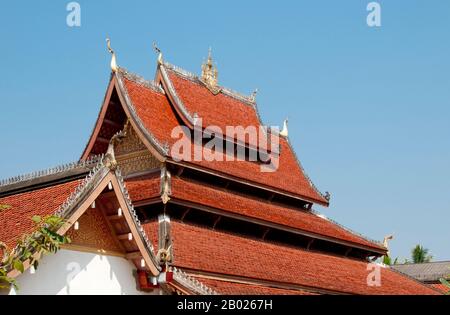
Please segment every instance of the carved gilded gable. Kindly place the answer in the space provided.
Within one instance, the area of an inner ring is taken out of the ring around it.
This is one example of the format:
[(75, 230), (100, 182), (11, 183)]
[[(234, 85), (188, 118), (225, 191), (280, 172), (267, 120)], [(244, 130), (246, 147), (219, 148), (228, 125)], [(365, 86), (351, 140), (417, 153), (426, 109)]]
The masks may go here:
[(159, 169), (161, 165), (161, 162), (153, 156), (142, 142), (137, 134), (129, 123), (127, 123), (124, 130), (125, 132), (125, 136), (120, 143), (118, 143), (114, 150), (118, 165), (123, 175), (126, 176), (132, 174), (139, 173), (154, 169)]
[(72, 228), (67, 232), (67, 236), (71, 239), (71, 243), (69, 247), (75, 248), (79, 247), (85, 249), (89, 249), (97, 251), (101, 253), (119, 253), (123, 251), (118, 242), (113, 235), (111, 229), (110, 229), (106, 220), (102, 214), (100, 209), (89, 209), (78, 219), (79, 227), (78, 231)]

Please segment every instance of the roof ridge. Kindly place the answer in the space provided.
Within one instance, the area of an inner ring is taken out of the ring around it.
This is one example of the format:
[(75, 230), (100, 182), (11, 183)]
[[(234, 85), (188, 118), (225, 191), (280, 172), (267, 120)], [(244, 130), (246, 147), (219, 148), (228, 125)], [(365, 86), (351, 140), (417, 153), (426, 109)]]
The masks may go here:
[(394, 266), (403, 266), (420, 265), (430, 264), (443, 263), (449, 263), (450, 265), (450, 260), (446, 260), (442, 261), (434, 261), (418, 263), (410, 262), (401, 264), (397, 264)]
[(156, 257), (154, 253), (154, 246), (150, 241), (138, 217), (133, 204), (129, 195), (124, 179), (122, 175), (119, 166), (115, 171), (116, 176), (118, 180), (120, 188), (132, 218), (140, 235), (141, 235), (142, 239), (146, 245), (147, 248), (155, 266), (160, 266), (157, 262)]
[(130, 111), (131, 118), (135, 121), (139, 129), (144, 135), (151, 143), (151, 144), (155, 146), (156, 150), (160, 152), (164, 156), (168, 155), (169, 150), (168, 143), (163, 144), (159, 143), (157, 139), (148, 129), (143, 123), (140, 117), (137, 113), (136, 109), (129, 95), (128, 90), (125, 85), (122, 79), (122, 75), (123, 75), (122, 71), (116, 72), (116, 76), (118, 83), (120, 92), (122, 93), (125, 100), (126, 105)]
[[(247, 105), (254, 107), (256, 103), (252, 97), (252, 96), (241, 93), (229, 88), (223, 86), (219, 86), (220, 88), (220, 92), (225, 95), (238, 100), (242, 102)], [(199, 76), (180, 67), (167, 62), (162, 63), (167, 69), (172, 71), (186, 79), (187, 79), (195, 83), (203, 85), (203, 84)]]
[(362, 238), (367, 241), (374, 244), (382, 247), (383, 248), (384, 248), (383, 244), (379, 241), (372, 239), (366, 236), (347, 227), (339, 223), (333, 219), (326, 216), (317, 211), (318, 210), (311, 209), (310, 212), (324, 219), (329, 221), (343, 229), (350, 233)]
[(125, 68), (119, 67), (118, 71), (127, 79), (134, 82), (135, 83), (144, 87), (154, 90), (163, 94), (165, 94), (165, 93), (161, 86), (160, 86), (153, 80), (148, 80), (144, 78), (144, 77), (135, 73), (133, 73), (129, 71)]
[(218, 293), (214, 290), (204, 284), (196, 279), (190, 276), (185, 272), (175, 267), (172, 267), (174, 277), (177, 281), (181, 282), (185, 285), (190, 289), (200, 294), (205, 295), (217, 295)]
[(0, 180), (0, 188), (11, 185), (26, 181), (34, 180), (35, 179), (57, 174), (69, 171), (78, 168), (87, 167), (91, 167), (97, 164), (103, 157), (102, 155), (95, 155), (86, 160), (74, 162), (67, 163), (41, 170), (23, 174), (16, 176)]
[(288, 137), (287, 136), (285, 137), (279, 134), (277, 135), (283, 137), (286, 141), (287, 144), (293, 155), (303, 174), (306, 178), (310, 185), (316, 193), (329, 203), (329, 201), (325, 195), (321, 192), (313, 182), (308, 174), (305, 170), (298, 156), (290, 142)]
[(55, 213), (55, 215), (65, 218), (68, 214), (74, 204), (77, 204), (77, 201), (83, 196), (85, 191), (88, 187), (94, 183), (97, 176), (101, 170), (105, 169), (104, 159), (105, 155), (101, 154), (99, 157), (98, 161), (93, 169), (89, 173), (78, 185), (75, 189), (69, 196), (60, 206)]

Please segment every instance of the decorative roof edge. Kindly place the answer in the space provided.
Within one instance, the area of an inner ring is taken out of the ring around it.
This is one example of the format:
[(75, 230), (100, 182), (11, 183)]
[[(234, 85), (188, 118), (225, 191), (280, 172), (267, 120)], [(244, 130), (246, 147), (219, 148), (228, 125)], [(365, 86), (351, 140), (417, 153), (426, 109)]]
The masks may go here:
[(103, 157), (102, 155), (95, 155), (84, 161), (81, 161), (64, 164), (42, 170), (36, 171), (29, 173), (20, 175), (5, 179), (0, 180), (0, 187), (3, 187), (22, 182), (57, 174), (65, 172), (79, 168), (91, 168), (95, 166)]
[(147, 251), (152, 260), (153, 264), (155, 265), (158, 270), (161, 270), (156, 258), (153, 245), (150, 241), (144, 230), (133, 205), (128, 191), (119, 167), (114, 172), (118, 180), (120, 188), (126, 202), (129, 211), (136, 227), (139, 232), (141, 239), (146, 245)]
[(288, 137), (284, 137), (286, 140), (287, 145), (288, 143), (289, 148), (294, 156), (294, 157), (302, 172), (308, 181), (310, 185), (317, 194), (323, 198), (323, 202), (324, 200), (329, 206), (329, 200), (327, 200), (326, 196), (320, 192), (320, 191), (313, 182), (306, 171), (305, 170), (302, 164), (299, 159), (297, 154), (291, 144)]
[[(108, 89), (107, 87), (100, 107), (100, 110), (97, 116), (97, 118), (95, 122), (91, 128), (91, 132), (89, 134), (88, 139), (84, 148), (81, 156), (80, 159), (82, 159), (86, 152), (89, 146), (91, 139), (92, 136), (95, 131), (97, 124), (99, 121), (101, 114), (103, 106), (105, 103), (108, 96)], [(111, 81), (115, 74), (116, 73), (112, 72), (111, 71), (108, 83), (108, 88), (111, 82)]]
[[(98, 162), (85, 178), (77, 186), (55, 212), (55, 215), (65, 219), (69, 218), (73, 213), (77, 206), (88, 196), (92, 189), (106, 177), (111, 170), (107, 165), (108, 155), (102, 155), (98, 157)], [(122, 193), (132, 218), (141, 236), (142, 240), (146, 246), (149, 256), (157, 269), (160, 270), (160, 268), (156, 261), (153, 246), (146, 235), (133, 206), (119, 169), (115, 169), (115, 175), (118, 181), (120, 189)]]
[(160, 93), (165, 94), (165, 91), (153, 80), (148, 80), (141, 76), (134, 73), (129, 72), (127, 69), (120, 67), (118, 70), (122, 76), (128, 80), (133, 81), (133, 82), (146, 88), (151, 89), (155, 91)]
[(191, 125), (195, 125), (195, 120), (194, 115), (195, 117), (196, 113), (192, 114), (189, 111), (185, 106), (184, 104), (178, 95), (166, 71), (165, 67), (166, 63), (162, 64), (161, 64), (159, 68), (164, 81), (167, 85), (169, 92), (172, 96), (173, 97), (176, 104)]
[(218, 295), (218, 293), (201, 282), (194, 278), (188, 275), (188, 274), (181, 270), (176, 268), (177, 267), (172, 267), (174, 278), (176, 281), (180, 283), (193, 292), (202, 295)]
[[(253, 97), (240, 93), (229, 88), (224, 87), (220, 86), (220, 92), (227, 96), (235, 99), (242, 102), (247, 105), (255, 107), (255, 102)], [(200, 85), (205, 85), (198, 76), (188, 71), (177, 66), (171, 64), (165, 61), (162, 65), (166, 67), (182, 77)]]
[(132, 101), (125, 86), (123, 82), (122, 75), (122, 71), (118, 71), (116, 74), (117, 81), (122, 94), (125, 100), (126, 105), (130, 111), (131, 117), (136, 123), (141, 132), (144, 134), (149, 141), (156, 149), (158, 151), (164, 156), (168, 156), (169, 150), (168, 144), (163, 145), (159, 143), (155, 136), (150, 132), (148, 130), (144, 125), (142, 121), (137, 113)]
[(60, 206), (54, 214), (63, 218), (67, 218), (71, 213), (73, 209), (86, 194), (87, 190), (92, 187), (101, 180), (108, 174), (109, 170), (104, 163), (105, 155), (100, 155), (98, 162), (95, 166), (83, 180), (79, 184), (75, 189), (69, 196)]
[(309, 210), (317, 216), (329, 221), (334, 224), (348, 232), (361, 238), (382, 248), (385, 248), (381, 242), (370, 238), (345, 226), (332, 219), (327, 216), (325, 216), (319, 212), (313, 209)]

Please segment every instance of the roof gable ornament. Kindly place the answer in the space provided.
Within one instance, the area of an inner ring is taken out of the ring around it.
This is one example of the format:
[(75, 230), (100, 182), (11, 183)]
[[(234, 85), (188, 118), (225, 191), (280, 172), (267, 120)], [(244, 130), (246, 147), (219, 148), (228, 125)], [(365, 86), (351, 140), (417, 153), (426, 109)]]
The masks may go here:
[(284, 121), (283, 125), (283, 129), (280, 131), (279, 135), (283, 136), (284, 137), (288, 137), (288, 121), (287, 117)]
[(386, 256), (390, 256), (389, 245), (389, 241), (393, 239), (394, 239), (394, 235), (392, 234), (385, 236), (383, 240), (383, 245), (387, 250)]
[(217, 66), (213, 64), (212, 56), (211, 52), (211, 48), (209, 48), (208, 57), (206, 62), (202, 64), (202, 69), (201, 82), (214, 94), (218, 94), (221, 90), (221, 89), (218, 85), (218, 73)]
[(110, 64), (111, 68), (113, 72), (117, 72), (118, 68), (116, 57), (114, 50), (111, 47), (110, 43), (110, 39), (108, 37), (106, 40), (107, 44), (107, 48), (108, 50), (112, 55), (112, 56)]
[(153, 47), (154, 51), (158, 54), (157, 60), (158, 64), (163, 64), (163, 55), (161, 49), (157, 46), (156, 42), (153, 42)]
[(257, 87), (252, 93), (249, 99), (250, 101), (254, 103), (255, 101), (256, 103), (256, 98), (258, 91)]

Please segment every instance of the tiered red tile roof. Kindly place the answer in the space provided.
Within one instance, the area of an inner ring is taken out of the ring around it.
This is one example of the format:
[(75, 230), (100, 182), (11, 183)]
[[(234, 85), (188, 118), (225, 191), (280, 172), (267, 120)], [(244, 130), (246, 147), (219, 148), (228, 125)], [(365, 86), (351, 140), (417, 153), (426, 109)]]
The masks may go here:
[(194, 273), (199, 272), (208, 273), (217, 277), (232, 277), (249, 281), (266, 281), (271, 283), (275, 286), (287, 285), (296, 286), (303, 290), (315, 292), (361, 294), (438, 294), (438, 292), (419, 282), (406, 277), (388, 268), (381, 267), (381, 286), (367, 286), (367, 262), (292, 248), (276, 244), (272, 244), (177, 222), (171, 223), (175, 256), (174, 265)]
[[(296, 210), (283, 206), (266, 202), (253, 198), (248, 198), (243, 194), (241, 195), (223, 190), (216, 189), (194, 181), (190, 181), (179, 177), (174, 177), (172, 180), (172, 190), (171, 199), (185, 201), (218, 209), (235, 214), (250, 218), (258, 219), (264, 222), (277, 224), (281, 227), (284, 226), (314, 234), (318, 236), (326, 236), (332, 239), (349, 242), (355, 245), (359, 245), (383, 252), (385, 249), (380, 245), (353, 234), (341, 227), (307, 210)], [(160, 184), (159, 177), (152, 176), (135, 178), (125, 181), (131, 197), (134, 202), (151, 199), (159, 196), (159, 192)]]
[(52, 186), (29, 191), (0, 198), (0, 205), (4, 205), (9, 206), (5, 209), (0, 211), (0, 220), (1, 224), (0, 233), (0, 241), (4, 242), (10, 249), (14, 248), (17, 242), (23, 235), (28, 234), (34, 231), (35, 225), (31, 218), (36, 215), (43, 216), (53, 215), (80, 183), (82, 181), (78, 179)]
[[(188, 163), (206, 169), (247, 181), (256, 183), (263, 186), (273, 187), (285, 192), (295, 194), (320, 204), (328, 204), (328, 201), (316, 191), (302, 170), (286, 138), (280, 137), (280, 155), (279, 168), (274, 172), (260, 172), (260, 166), (257, 162), (245, 161), (234, 161), (230, 162), (212, 161), (195, 161), (193, 157)], [(170, 147), (178, 140), (171, 137), (171, 133), (174, 128), (181, 125), (180, 119), (175, 112), (165, 95), (155, 90), (125, 78), (125, 85), (129, 95), (139, 117), (148, 131), (152, 133), (161, 144), (168, 143)], [(192, 155), (193, 153), (195, 144), (192, 142)], [(250, 105), (240, 105), (248, 107)], [(238, 117), (239, 113), (234, 113)], [(172, 158), (177, 158), (177, 156), (172, 156)]]
[[(285, 244), (272, 242), (181, 222), (176, 219), (171, 221), (171, 234), (174, 254), (173, 265), (219, 292), (225, 294), (436, 294), (435, 290), (388, 268), (381, 268), (381, 286), (368, 286), (368, 261), (340, 256), (325, 251), (320, 252)], [(177, 169), (178, 164), (215, 178), (219, 177), (240, 183), (241, 187), (257, 187), (286, 197), (292, 203), (271, 202), (249, 194), (244, 188), (240, 193), (206, 184), (200, 180), (186, 178), (172, 173), (170, 183), (170, 199), (163, 209), (180, 201), (189, 203), (201, 209), (208, 207), (216, 209), (245, 221), (254, 221), (261, 225), (269, 224), (301, 232), (313, 239), (326, 239), (328, 245), (343, 244), (349, 249), (358, 248), (367, 256), (384, 254), (386, 249), (379, 244), (364, 238), (318, 215), (305, 205), (317, 204), (328, 206), (328, 201), (315, 187), (306, 175), (287, 138), (280, 136), (280, 155), (279, 168), (274, 172), (261, 172), (259, 162), (241, 161), (224, 162), (214, 161), (175, 161), (180, 157), (169, 151), (161, 154), (160, 162)], [(185, 75), (164, 63), (160, 63), (157, 71), (167, 71), (168, 76), (156, 76), (163, 81), (162, 87), (169, 85), (174, 91), (168, 91), (134, 76), (121, 69), (112, 75), (109, 93), (115, 88), (115, 110), (121, 106), (124, 110), (117, 121), (108, 122), (115, 127), (102, 135), (102, 144), (108, 143), (105, 135), (117, 131), (124, 116), (137, 126), (136, 132), (151, 145), (159, 145), (152, 154), (164, 147), (172, 147), (176, 140), (171, 135), (173, 128), (186, 125), (186, 113), (202, 118), (204, 126), (215, 125), (223, 129), (227, 126), (261, 126), (255, 103), (249, 98), (234, 96), (227, 90), (214, 94), (197, 79)], [(20, 236), (31, 231), (33, 226), (31, 219), (33, 215), (45, 215), (54, 213), (79, 184), (81, 180), (70, 180), (51, 186), (0, 198), (0, 203), (13, 206), (0, 212), (0, 221), (4, 225), (0, 231), (0, 239), (12, 247)], [(127, 178), (126, 184), (131, 200), (135, 203), (146, 205), (146, 201), (160, 202), (162, 184), (159, 172)], [(156, 221), (149, 221), (142, 226), (157, 251), (158, 225)], [(103, 124), (104, 115), (100, 115), (97, 124), (84, 156), (89, 155)], [(171, 97), (173, 92), (182, 104), (175, 104)], [(105, 103), (101, 110), (103, 114), (107, 113), (109, 104)]]
[(234, 98), (221, 93), (215, 95), (208, 90), (205, 86), (200, 83), (182, 76), (178, 73), (168, 69), (170, 80), (178, 96), (181, 100), (186, 108), (191, 114), (196, 113), (202, 118), (204, 127), (214, 125), (220, 127), (224, 132), (227, 126), (253, 126), (260, 127), (260, 122), (255, 107), (251, 104), (247, 104)]

